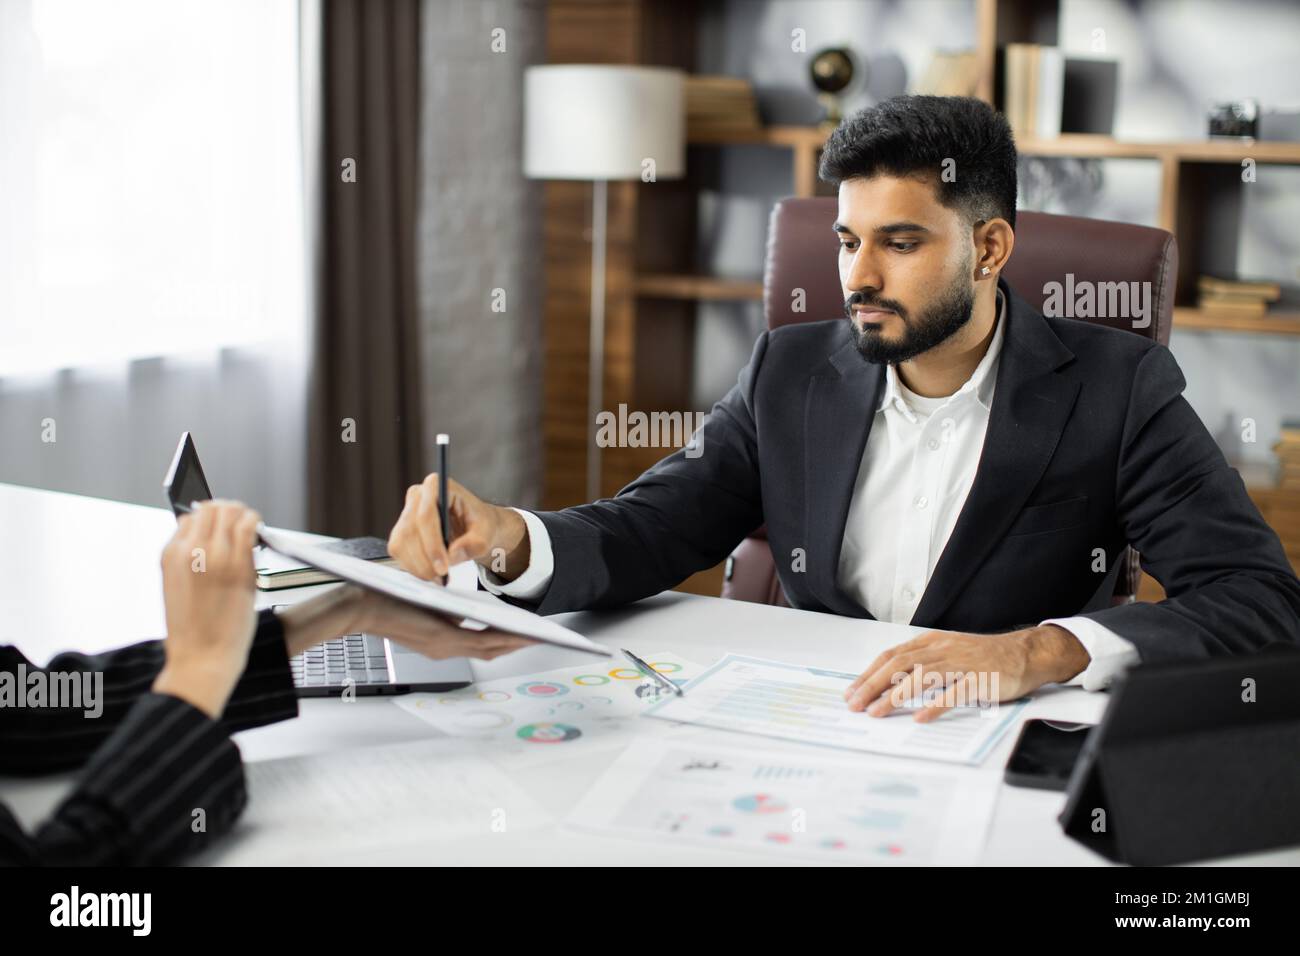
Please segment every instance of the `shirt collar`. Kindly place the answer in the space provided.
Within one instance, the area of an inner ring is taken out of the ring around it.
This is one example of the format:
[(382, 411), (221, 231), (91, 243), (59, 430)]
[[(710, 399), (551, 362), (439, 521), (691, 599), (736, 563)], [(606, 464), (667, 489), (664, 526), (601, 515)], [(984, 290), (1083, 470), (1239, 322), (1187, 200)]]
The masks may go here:
[[(991, 410), (992, 397), (996, 378), (995, 371), (1003, 342), (1005, 325), (1005, 300), (1000, 287), (997, 291), (998, 309), (994, 333), (988, 348), (970, 377), (948, 400), (953, 401), (963, 400), (970, 394), (985, 410)], [(886, 382), (882, 397), (876, 411), (882, 411), (893, 403), (910, 420), (916, 418), (905, 398), (895, 365), (889, 364), (886, 368)]]

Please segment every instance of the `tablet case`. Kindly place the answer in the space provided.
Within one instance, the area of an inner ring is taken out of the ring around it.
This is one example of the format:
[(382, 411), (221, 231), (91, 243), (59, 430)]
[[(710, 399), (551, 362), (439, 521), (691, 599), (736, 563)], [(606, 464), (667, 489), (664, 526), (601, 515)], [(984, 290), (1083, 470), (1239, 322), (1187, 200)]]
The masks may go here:
[(1118, 682), (1101, 723), (1091, 732), (1070, 782), (1067, 803), (1059, 818), (1067, 835), (1112, 860), (1138, 865), (1165, 865), (1300, 844), (1300, 650), (1291, 646), (1250, 656), (1135, 668)]

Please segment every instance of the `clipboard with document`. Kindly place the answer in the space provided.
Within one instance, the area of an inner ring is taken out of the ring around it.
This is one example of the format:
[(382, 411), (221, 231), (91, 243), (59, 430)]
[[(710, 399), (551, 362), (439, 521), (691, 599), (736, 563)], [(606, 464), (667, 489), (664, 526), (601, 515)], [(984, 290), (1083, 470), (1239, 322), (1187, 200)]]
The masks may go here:
[(613, 652), (570, 629), (530, 611), (507, 603), (486, 592), (453, 591), (434, 583), (424, 581), (404, 571), (330, 550), (281, 530), (260, 526), (259, 535), (263, 543), (277, 552), (323, 570), (343, 580), (443, 616), (472, 621), (547, 644), (603, 657), (611, 657)]

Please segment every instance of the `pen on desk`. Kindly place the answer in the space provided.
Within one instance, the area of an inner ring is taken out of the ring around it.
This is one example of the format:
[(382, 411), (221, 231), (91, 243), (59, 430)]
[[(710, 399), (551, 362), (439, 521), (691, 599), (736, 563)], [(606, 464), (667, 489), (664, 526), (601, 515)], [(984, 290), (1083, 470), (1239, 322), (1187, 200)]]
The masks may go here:
[(684, 696), (684, 691), (675, 683), (661, 674), (630, 651), (624, 648), (621, 652), (638, 670), (657, 681), (661, 686), (679, 696)]
[(448, 492), (448, 465), (449, 435), (445, 433), (438, 433), (436, 439), (438, 462), (438, 473), (439, 515), (442, 532), (444, 547), (449, 547), (451, 540), (449, 521)]

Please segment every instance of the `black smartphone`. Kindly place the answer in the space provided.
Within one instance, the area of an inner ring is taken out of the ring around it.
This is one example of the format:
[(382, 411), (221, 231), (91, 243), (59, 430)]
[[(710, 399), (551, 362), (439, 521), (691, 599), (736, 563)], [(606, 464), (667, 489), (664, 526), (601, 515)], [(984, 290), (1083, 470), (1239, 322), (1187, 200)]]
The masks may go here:
[(1065, 721), (1032, 719), (1025, 722), (1005, 770), (1004, 779), (1009, 785), (1065, 792), (1075, 764), (1084, 747), (1088, 732), (1095, 725)]

